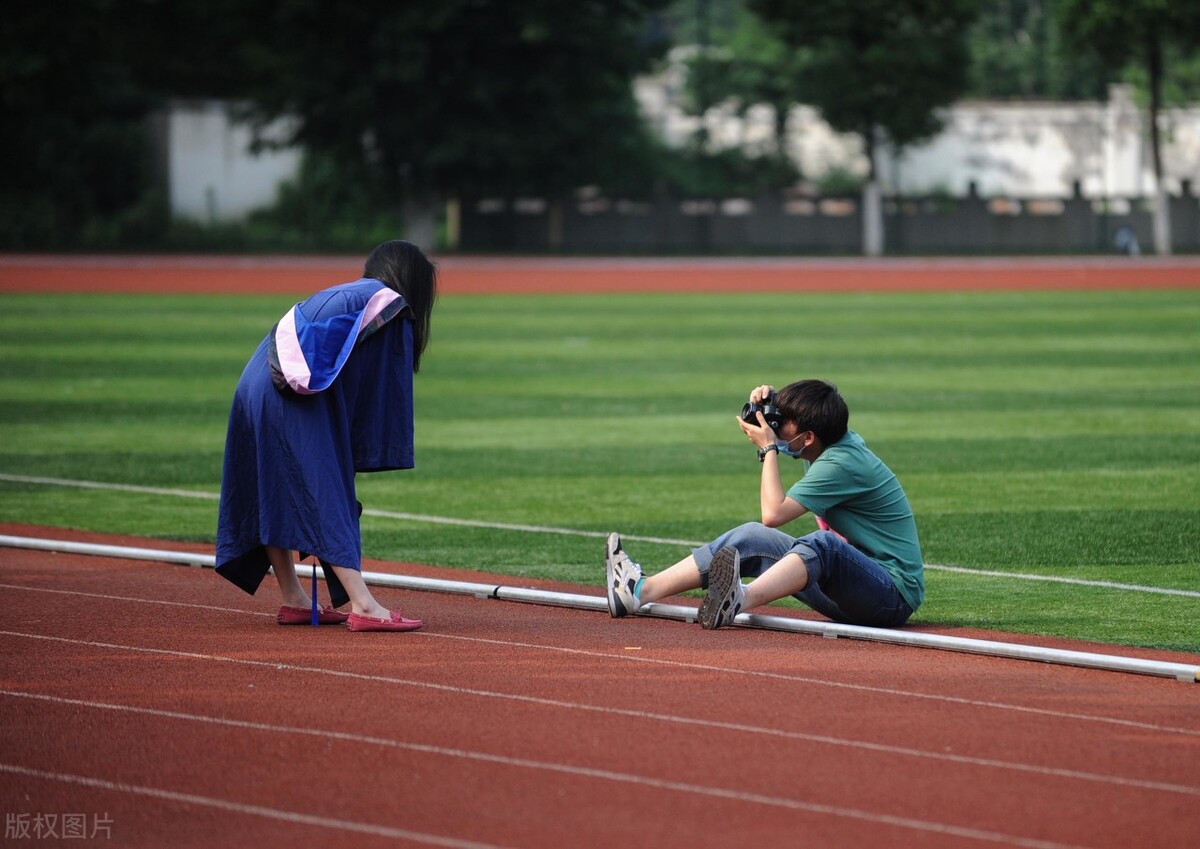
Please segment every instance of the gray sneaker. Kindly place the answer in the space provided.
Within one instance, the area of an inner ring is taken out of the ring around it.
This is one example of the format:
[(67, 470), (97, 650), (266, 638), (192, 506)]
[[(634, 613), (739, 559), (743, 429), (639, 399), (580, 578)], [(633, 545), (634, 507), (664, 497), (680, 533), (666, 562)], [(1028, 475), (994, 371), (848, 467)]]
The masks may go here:
[(698, 618), (702, 628), (711, 630), (730, 625), (741, 610), (745, 591), (740, 579), (740, 555), (734, 547), (727, 546), (720, 549), (713, 557), (709, 571), (709, 583), (707, 592), (698, 612)]
[(619, 534), (611, 533), (606, 540), (605, 555), (605, 574), (608, 608), (612, 618), (620, 618), (637, 612), (642, 604), (633, 590), (643, 575), (640, 565), (630, 559), (621, 547), (621, 540)]

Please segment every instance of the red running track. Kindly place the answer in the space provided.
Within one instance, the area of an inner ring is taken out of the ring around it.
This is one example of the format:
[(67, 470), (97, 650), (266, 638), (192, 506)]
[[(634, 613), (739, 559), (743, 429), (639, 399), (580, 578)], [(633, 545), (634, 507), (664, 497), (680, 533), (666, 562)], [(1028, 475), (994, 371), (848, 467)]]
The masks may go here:
[[(277, 627), (273, 586), (249, 598), (207, 570), (98, 557), (0, 549), (0, 585), (7, 601), (0, 637), (0, 805), (15, 828), (79, 814), (99, 844), (128, 847), (210, 846), (698, 846), (946, 847), (973, 846), (1192, 847), (1200, 836), (1200, 689), (1192, 684), (1113, 673), (748, 629), (705, 632), (695, 625), (434, 594), (381, 591), (383, 600), (427, 619), (426, 630), (411, 634), (354, 634), (341, 627)], [(368, 569), (476, 580), (471, 574), (372, 562)], [(162, 542), (58, 532), (65, 538), (159, 547)], [(17, 839), (11, 831), (5, 845), (78, 845), (82, 840)], [(53, 531), (8, 525), (1, 533), (48, 537)]]
[[(1200, 287), (1200, 258), (1111, 258), (1097, 257), (974, 259), (780, 259), (734, 258), (691, 259), (472, 257), (438, 257), (441, 294), (502, 294), (650, 292), (959, 291), (1070, 289), (1191, 289)], [(0, 255), (0, 292), (281, 293), (304, 295), (356, 277), (361, 272), (363, 257), (112, 256)]]

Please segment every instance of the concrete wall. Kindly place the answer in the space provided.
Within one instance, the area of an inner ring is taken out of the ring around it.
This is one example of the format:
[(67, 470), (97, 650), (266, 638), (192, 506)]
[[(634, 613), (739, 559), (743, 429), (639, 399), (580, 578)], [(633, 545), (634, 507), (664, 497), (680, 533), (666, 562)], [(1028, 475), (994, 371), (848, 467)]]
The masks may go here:
[[(167, 152), (163, 164), (172, 214), (205, 222), (242, 220), (251, 210), (273, 204), (277, 198), (280, 184), (296, 175), (302, 154), (297, 149), (269, 150), (256, 154), (251, 152), (251, 134), (248, 128), (231, 122), (226, 104), (221, 101), (179, 101), (156, 123)], [(282, 122), (269, 129), (268, 138), (278, 137), (287, 127)]]
[[(962, 102), (948, 112), (945, 130), (935, 139), (898, 155), (883, 158), (884, 179), (900, 194), (943, 188), (956, 195), (965, 195), (968, 183), (974, 182), (983, 196), (1069, 195), (1079, 183), (1083, 196), (1091, 198), (1152, 195), (1155, 187), (1146, 112), (1133, 102), (1128, 87), (1113, 86), (1108, 102), (1025, 104), (980, 102)], [(1200, 176), (1200, 151), (1195, 142), (1200, 126), (1200, 112), (1173, 108), (1160, 117), (1164, 143), (1165, 184), (1169, 192), (1178, 193), (1182, 182)]]
[[(890, 194), (946, 193), (965, 197), (972, 182), (983, 196), (1069, 196), (1078, 182), (1085, 198), (1150, 195), (1155, 191), (1146, 110), (1133, 102), (1129, 86), (1111, 86), (1107, 102), (1053, 102), (961, 101), (945, 112), (945, 129), (938, 137), (898, 154), (885, 151), (878, 162), (883, 191)], [(772, 150), (774, 115), (769, 107), (755, 106), (739, 116), (737, 104), (726, 103), (700, 117), (685, 112), (683, 54), (678, 54), (659, 73), (638, 79), (634, 88), (644, 116), (670, 145), (683, 145), (703, 127), (714, 148), (740, 147), (752, 155)], [(811, 106), (796, 106), (789, 112), (785, 148), (806, 179), (816, 181), (833, 169), (864, 175), (869, 171), (858, 137), (834, 132)], [(1200, 182), (1200, 108), (1171, 108), (1160, 116), (1167, 190), (1177, 194), (1182, 181)]]

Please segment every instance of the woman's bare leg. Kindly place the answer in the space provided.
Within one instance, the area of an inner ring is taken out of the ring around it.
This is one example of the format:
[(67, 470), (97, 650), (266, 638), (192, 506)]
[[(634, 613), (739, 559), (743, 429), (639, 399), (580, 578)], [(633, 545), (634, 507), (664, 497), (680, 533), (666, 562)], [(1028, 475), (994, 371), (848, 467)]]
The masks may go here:
[(345, 567), (333, 566), (333, 571), (342, 584), (350, 598), (353, 612), (361, 616), (385, 619), (391, 618), (391, 611), (379, 603), (373, 596), (365, 583), (359, 570)]
[[(290, 550), (266, 545), (268, 558), (280, 587), (284, 605), (305, 609), (311, 606), (312, 600), (297, 576)], [(350, 598), (353, 612), (361, 616), (386, 619), (391, 618), (391, 611), (376, 600), (365, 583), (359, 570), (333, 565), (333, 571), (342, 584)]]
[(311, 599), (309, 595), (304, 589), (298, 578), (290, 550), (272, 546), (266, 546), (266, 553), (282, 595), (282, 601), (285, 606), (306, 609), (311, 606)]

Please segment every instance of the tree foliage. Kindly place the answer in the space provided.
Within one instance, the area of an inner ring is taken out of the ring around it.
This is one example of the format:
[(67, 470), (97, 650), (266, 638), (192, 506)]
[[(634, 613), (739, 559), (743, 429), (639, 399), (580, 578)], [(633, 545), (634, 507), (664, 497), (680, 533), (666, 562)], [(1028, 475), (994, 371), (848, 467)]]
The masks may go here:
[(1077, 54), (1096, 54), (1103, 60), (1108, 79), (1122, 77), (1135, 81), (1144, 90), (1154, 113), (1163, 103), (1188, 101), (1200, 94), (1197, 52), (1200, 47), (1200, 3), (1172, 0), (1056, 0), (1056, 20), (1064, 35), (1065, 47)]
[(649, 180), (651, 148), (631, 91), (631, 78), (666, 46), (654, 36), (653, 15), (667, 0), (592, 0), (580, 4), (550, 0), (361, 0), (353, 4), (318, 0), (73, 0), (68, 13), (53, 4), (12, 0), (0, 31), (0, 99), (7, 123), (0, 144), (6, 165), (0, 196), (0, 241), (10, 246), (78, 241), (90, 221), (113, 220), (144, 203), (152, 186), (152, 159), (144, 124), (147, 114), (173, 96), (234, 99), (257, 128), (285, 115), (296, 119), (294, 140), (344, 176), (351, 190), (398, 206), (405, 195), (551, 192), (582, 184), (645, 185)]
[(715, 45), (702, 48), (689, 63), (688, 85), (694, 112), (700, 114), (719, 103), (733, 101), (740, 115), (755, 104), (766, 104), (773, 108), (775, 115), (775, 153), (783, 154), (787, 117), (792, 106), (798, 102), (804, 90), (808, 71), (809, 51), (792, 48), (757, 16), (742, 7), (734, 14), (732, 28), (720, 32)]
[(425, 192), (470, 195), (496, 191), (548, 192), (592, 182), (619, 181), (627, 167), (637, 165), (645, 141), (630, 82), (663, 45), (648, 39), (650, 15), (665, 0), (595, 0), (585, 3), (530, 0), (512, 4), (501, 0), (361, 0), (353, 5), (327, 0), (247, 0), (238, 5), (256, 10), (262, 38), (241, 44), (240, 59), (248, 70), (245, 94), (259, 123), (287, 114), (298, 118), (294, 141), (344, 161), (367, 161), (377, 183), (396, 195)]
[(1105, 98), (1109, 75), (1098, 54), (1089, 50), (1070, 50), (1066, 47), (1054, 0), (981, 0), (979, 16), (969, 31), (970, 69), (967, 94), (976, 97), (998, 99), (1100, 100)]
[(672, 162), (641, 121), (629, 82), (666, 48), (665, 28), (706, 46), (695, 66), (696, 109), (727, 100), (774, 105), (779, 136), (791, 103), (814, 104), (837, 130), (858, 133), (871, 151), (878, 128), (898, 147), (927, 137), (939, 129), (938, 111), (965, 92), (1002, 97), (1099, 97), (1119, 72), (1145, 86), (1152, 111), (1174, 98), (1195, 97), (1200, 88), (1200, 3), (1175, 0), (674, 0), (521, 0), (362, 0), (353, 4), (324, 0), (72, 0), (67, 11), (49, 2), (9, 0), (0, 32), (0, 104), (6, 123), (0, 138), (0, 247), (57, 246), (152, 234), (166, 203), (158, 194), (145, 117), (171, 97), (234, 98), (257, 127), (285, 115), (297, 118), (293, 141), (314, 152), (303, 178), (317, 188), (312, 204), (293, 194), (288, 201), (312, 218), (338, 206), (355, 209), (355, 222), (406, 197), (561, 192), (584, 184), (633, 193), (660, 182), (720, 187), (787, 178), (782, 168), (751, 170), (727, 157), (698, 152)]
[(0, 110), (5, 118), (0, 140), (0, 246), (55, 245), (76, 238), (87, 221), (121, 213), (136, 203), (149, 184), (151, 159), (143, 120), (152, 100), (139, 78), (135, 40), (115, 25), (113, 3), (85, 0), (73, 3), (68, 15), (58, 5), (32, 0), (14, 0), (6, 6), (0, 33)]
[(902, 147), (935, 134), (941, 128), (938, 109), (952, 103), (965, 88), (968, 59), (967, 30), (979, 8), (975, 0), (748, 0), (749, 7), (775, 28), (786, 43), (810, 53), (803, 99), (815, 105), (834, 129), (859, 134), (872, 151), (876, 129), (884, 130), (893, 146)]
[(1149, 126), (1156, 187), (1155, 223), (1155, 248), (1161, 254), (1171, 253), (1170, 208), (1166, 196), (1159, 115), (1162, 108), (1166, 59), (1173, 46), (1191, 51), (1200, 46), (1200, 3), (1166, 0), (1059, 0), (1058, 15), (1069, 44), (1080, 50), (1095, 50), (1114, 68), (1132, 62), (1144, 68), (1149, 99)]

